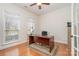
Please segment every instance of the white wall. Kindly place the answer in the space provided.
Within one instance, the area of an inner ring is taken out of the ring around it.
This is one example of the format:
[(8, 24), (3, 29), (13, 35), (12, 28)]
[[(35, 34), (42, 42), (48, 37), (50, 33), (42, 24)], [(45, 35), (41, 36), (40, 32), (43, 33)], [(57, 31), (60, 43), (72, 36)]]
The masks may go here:
[[(4, 4), (0, 4), (0, 23), (1, 25), (2, 15), (2, 9), (7, 10), (11, 12), (16, 13), (20, 15), (20, 29), (21, 27), (20, 32), (20, 38), (21, 40), (17, 43), (22, 42), (26, 42), (27, 40), (27, 24), (29, 20), (29, 18), (33, 18), (35, 21), (37, 19), (37, 15), (34, 14), (28, 11), (27, 10), (20, 7), (14, 4), (8, 4), (10, 3), (6, 4), (8, 3)], [(3, 40), (4, 39), (0, 38), (0, 45), (2, 45), (3, 41)], [(0, 34), (0, 36), (1, 38), (2, 34)], [(1, 29), (1, 26), (0, 28)], [(0, 31), (1, 31), (2, 30), (0, 30)], [(4, 46), (4, 48), (5, 48), (5, 47)]]
[(70, 16), (71, 12), (71, 7), (69, 6), (66, 7), (58, 9), (46, 14), (42, 15), (39, 17), (39, 22), (38, 20), (39, 24), (39, 27), (37, 28), (39, 28), (37, 32), (37, 34), (41, 34), (41, 31), (45, 30), (49, 32), (49, 35), (54, 35), (55, 39), (56, 42), (65, 43), (67, 43), (67, 22), (71, 20), (71, 14)]

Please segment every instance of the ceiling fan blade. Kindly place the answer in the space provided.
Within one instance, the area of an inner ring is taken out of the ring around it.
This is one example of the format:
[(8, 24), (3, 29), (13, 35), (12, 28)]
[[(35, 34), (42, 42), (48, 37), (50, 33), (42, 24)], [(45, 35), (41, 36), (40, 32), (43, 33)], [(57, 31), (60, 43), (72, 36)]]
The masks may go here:
[(41, 3), (45, 5), (50, 5), (50, 3)]
[(37, 6), (39, 7), (40, 10), (41, 8), (41, 6)]
[(29, 6), (33, 6), (37, 4), (35, 3), (34, 3)]

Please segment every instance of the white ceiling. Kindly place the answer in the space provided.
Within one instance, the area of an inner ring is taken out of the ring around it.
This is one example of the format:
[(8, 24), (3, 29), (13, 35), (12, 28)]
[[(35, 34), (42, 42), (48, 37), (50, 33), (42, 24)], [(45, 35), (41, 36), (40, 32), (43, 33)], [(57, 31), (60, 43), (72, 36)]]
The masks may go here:
[[(29, 6), (33, 3), (19, 3), (18, 5), (27, 9), (28, 10), (34, 13), (39, 15), (47, 13), (57, 9), (61, 8), (72, 5), (69, 3), (50, 3), (50, 5), (42, 5), (42, 9), (40, 10), (39, 10), (37, 5), (31, 6), (33, 7)], [(26, 6), (27, 7), (25, 7), (25, 6)]]

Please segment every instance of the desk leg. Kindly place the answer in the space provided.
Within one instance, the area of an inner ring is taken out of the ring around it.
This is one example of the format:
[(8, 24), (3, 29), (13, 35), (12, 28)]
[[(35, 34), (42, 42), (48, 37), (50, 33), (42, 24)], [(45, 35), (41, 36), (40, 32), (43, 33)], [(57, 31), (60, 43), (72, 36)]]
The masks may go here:
[(51, 54), (52, 49), (53, 48), (49, 47), (49, 51)]
[(51, 54), (51, 52), (54, 47), (54, 42), (51, 42), (49, 45), (49, 51)]

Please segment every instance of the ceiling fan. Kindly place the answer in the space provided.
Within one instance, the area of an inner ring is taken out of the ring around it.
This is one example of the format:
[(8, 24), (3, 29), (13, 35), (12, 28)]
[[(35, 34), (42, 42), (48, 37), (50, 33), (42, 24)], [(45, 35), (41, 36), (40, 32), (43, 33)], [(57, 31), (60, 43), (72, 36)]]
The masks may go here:
[(45, 5), (50, 5), (50, 3), (34, 3), (29, 6), (32, 6), (37, 5), (39, 9), (42, 9), (42, 7), (40, 6)]

